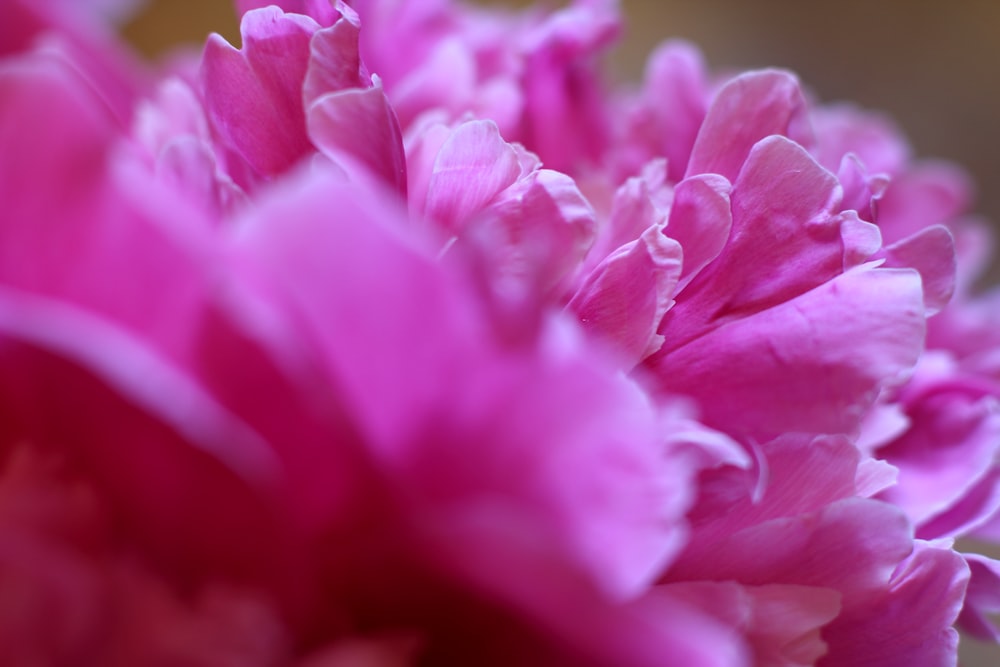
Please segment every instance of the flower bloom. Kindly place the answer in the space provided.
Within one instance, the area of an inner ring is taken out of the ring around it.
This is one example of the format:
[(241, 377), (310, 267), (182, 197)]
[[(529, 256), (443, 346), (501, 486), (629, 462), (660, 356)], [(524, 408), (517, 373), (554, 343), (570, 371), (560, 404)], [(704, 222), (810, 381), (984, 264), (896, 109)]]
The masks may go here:
[(714, 81), (692, 46), (668, 43), (653, 53), (642, 89), (618, 94), (594, 62), (619, 29), (612, 3), (582, 0), (555, 12), (500, 13), (441, 2), (239, 1), (241, 47), (211, 35), (199, 59), (154, 75), (117, 53), (93, 19), (77, 24), (67, 9), (4, 4), (27, 37), (0, 41), (0, 200), (0, 409), (5, 417), (0, 465), (0, 577), (6, 582), (0, 643), (3, 664), (223, 664), (324, 666), (425, 664), (744, 665), (942, 665), (955, 662), (957, 623), (981, 638), (998, 636), (985, 615), (1000, 607), (1000, 565), (986, 557), (955, 551), (953, 538), (997, 534), (997, 395), (991, 297), (969, 288), (981, 228), (964, 217), (965, 184), (952, 168), (915, 163), (887, 121), (849, 108), (810, 105), (792, 74), (768, 69)]

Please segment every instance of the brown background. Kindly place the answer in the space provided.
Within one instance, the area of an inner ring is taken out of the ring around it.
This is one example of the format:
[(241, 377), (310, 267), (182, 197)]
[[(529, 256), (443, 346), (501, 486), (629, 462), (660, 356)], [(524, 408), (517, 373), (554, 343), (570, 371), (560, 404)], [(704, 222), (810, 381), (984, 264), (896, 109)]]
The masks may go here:
[[(890, 113), (909, 135), (918, 155), (947, 158), (962, 163), (971, 171), (979, 189), (979, 212), (1000, 223), (1000, 132), (995, 125), (1000, 116), (1000, 3), (995, 0), (963, 0), (946, 4), (924, 0), (839, 0), (835, 2), (810, 2), (790, 0), (702, 0), (697, 3), (676, 0), (626, 0), (622, 3), (629, 22), (627, 38), (614, 56), (613, 67), (620, 76), (638, 80), (646, 53), (662, 38), (680, 36), (699, 44), (714, 67), (782, 66), (796, 71), (822, 101), (848, 100)], [(200, 45), (211, 29), (235, 42), (239, 31), (228, 0), (156, 0), (125, 29), (126, 36), (147, 55), (156, 55), (181, 42)], [(1000, 665), (1000, 648), (963, 642), (963, 663), (966, 667)], [(1000, 261), (994, 266), (993, 280), (1000, 279)]]

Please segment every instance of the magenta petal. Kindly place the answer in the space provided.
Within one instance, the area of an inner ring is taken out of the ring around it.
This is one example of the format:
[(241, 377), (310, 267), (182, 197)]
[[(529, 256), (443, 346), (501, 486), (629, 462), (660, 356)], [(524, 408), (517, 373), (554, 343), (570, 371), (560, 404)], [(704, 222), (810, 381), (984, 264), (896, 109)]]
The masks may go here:
[(698, 175), (681, 181), (675, 188), (666, 233), (681, 243), (684, 255), (683, 270), (678, 291), (690, 282), (704, 267), (718, 256), (728, 241), (732, 222), (729, 198), (731, 187), (726, 179), (713, 175)]
[(310, 54), (310, 39), (319, 26), (310, 18), (293, 14), (285, 14), (275, 6), (248, 12), (241, 23), (242, 49), (238, 51), (217, 35), (212, 35), (206, 45), (201, 67), (201, 78), (206, 107), (216, 129), (260, 176), (270, 177), (285, 171), (304, 156), (311, 149), (306, 132), (302, 95), (302, 83), (307, 71)]
[(662, 339), (656, 332), (663, 315), (672, 303), (672, 296), (681, 270), (682, 252), (679, 243), (664, 236), (661, 226), (649, 227), (642, 236), (606, 259), (596, 268), (566, 306), (579, 317), (586, 330), (612, 343), (623, 354), (624, 367), (629, 368), (660, 347)]
[(731, 181), (735, 180), (752, 147), (758, 142), (771, 135), (782, 135), (803, 143), (810, 139), (806, 115), (806, 103), (795, 77), (783, 71), (766, 70), (743, 74), (731, 80), (718, 92), (704, 120), (694, 145), (686, 172), (687, 176), (704, 173), (718, 173)]
[(458, 126), (442, 146), (433, 165), (428, 187), (424, 212), (454, 233), (460, 232), (471, 216), (482, 208), (518, 178), (521, 170), (516, 151), (501, 138), (496, 124), (491, 121), (469, 121)]
[(320, 151), (346, 170), (350, 176), (364, 178), (370, 174), (405, 197), (407, 183), (406, 164), (398, 121), (380, 85), (365, 89), (358, 88), (329, 93), (317, 99), (308, 109), (308, 125), (310, 137)]
[(730, 321), (706, 335), (650, 360), (659, 390), (687, 395), (697, 399), (706, 423), (729, 432), (770, 435), (788, 431), (819, 433), (854, 433), (882, 385), (899, 381), (912, 368), (923, 346), (924, 320), (919, 276), (915, 271), (898, 269), (872, 270), (861, 266), (793, 300), (745, 318)]

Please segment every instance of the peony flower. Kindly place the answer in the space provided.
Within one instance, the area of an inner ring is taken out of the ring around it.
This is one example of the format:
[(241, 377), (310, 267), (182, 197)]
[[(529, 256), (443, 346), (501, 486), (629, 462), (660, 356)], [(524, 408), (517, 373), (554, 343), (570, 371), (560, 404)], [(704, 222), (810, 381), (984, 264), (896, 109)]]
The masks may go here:
[(6, 4), (13, 31), (0, 32), (0, 200), (0, 405), (5, 423), (0, 473), (1, 662), (15, 664), (227, 664), (320, 666), (429, 664), (744, 665), (939, 665), (955, 661), (958, 624), (980, 638), (998, 638), (987, 616), (1000, 607), (1000, 568), (994, 560), (954, 549), (954, 538), (997, 535), (996, 359), (991, 296), (973, 291), (981, 227), (964, 216), (968, 185), (950, 166), (913, 162), (904, 139), (887, 120), (844, 106), (817, 106), (790, 73), (770, 69), (713, 79), (692, 46), (669, 42), (654, 53), (637, 93), (611, 92), (595, 61), (619, 29), (614, 4), (585, 0), (552, 11), (475, 10), (447, 0), (432, 3), (241, 0), (241, 47), (211, 35), (199, 59), (153, 74), (123, 55), (97, 22), (49, 5)]

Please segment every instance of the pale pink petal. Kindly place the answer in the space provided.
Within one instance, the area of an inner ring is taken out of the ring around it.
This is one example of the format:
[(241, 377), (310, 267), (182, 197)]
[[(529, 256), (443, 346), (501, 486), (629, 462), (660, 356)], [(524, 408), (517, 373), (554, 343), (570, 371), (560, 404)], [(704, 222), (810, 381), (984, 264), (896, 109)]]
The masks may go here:
[(861, 110), (845, 104), (821, 107), (812, 111), (811, 120), (815, 130), (816, 144), (811, 152), (826, 169), (836, 170), (846, 156), (850, 155), (862, 164), (869, 173), (895, 174), (904, 168), (910, 157), (910, 149), (899, 129), (891, 119), (879, 114)]
[[(399, 82), (392, 92), (392, 101), (403, 126), (407, 127), (422, 113), (430, 109), (442, 108), (448, 110), (453, 117), (468, 111), (476, 95), (476, 64), (474, 56), (458, 37), (444, 39), (435, 47), (421, 67)], [(488, 115), (476, 115), (480, 118), (493, 118)]]
[(599, 227), (594, 244), (587, 256), (586, 269), (591, 269), (621, 247), (636, 240), (649, 228), (656, 225), (662, 226), (665, 220), (665, 213), (654, 200), (653, 191), (665, 187), (663, 180), (665, 173), (661, 170), (658, 178), (634, 177), (627, 179), (614, 193), (610, 213)]
[(688, 548), (666, 573), (665, 582), (696, 580), (735, 580), (748, 585), (784, 584), (830, 588), (841, 592), (843, 608), (868, 608), (870, 597), (883, 594), (895, 568), (912, 551), (913, 543), (910, 527), (902, 513), (888, 504), (868, 499), (849, 498), (830, 504), (815, 512), (792, 517), (769, 520), (733, 533), (721, 532), (699, 544), (697, 549)]

